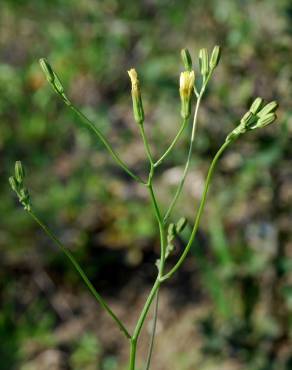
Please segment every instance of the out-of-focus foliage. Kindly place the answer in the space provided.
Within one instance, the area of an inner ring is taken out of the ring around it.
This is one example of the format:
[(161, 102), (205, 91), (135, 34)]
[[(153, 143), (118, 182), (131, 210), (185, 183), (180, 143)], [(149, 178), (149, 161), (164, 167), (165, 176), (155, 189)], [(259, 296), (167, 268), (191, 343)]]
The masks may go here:
[[(181, 216), (187, 216), (191, 223), (202, 189), (203, 180), (211, 157), (254, 97), (262, 96), (268, 100), (275, 99), (280, 103), (279, 124), (245, 137), (228, 151), (222, 160), (211, 191), (203, 225), (190, 262), (199, 275), (199, 290), (208, 298), (201, 323), (204, 359), (219, 356), (220, 362), (231, 356), (242, 369), (289, 369), (291, 365), (292, 252), (291, 227), (291, 158), (292, 6), (289, 0), (242, 1), (238, 0), (125, 1), (109, 0), (7, 0), (0, 3), (0, 303), (0, 352), (3, 369), (62, 368), (63, 361), (74, 369), (94, 369), (93, 357), (102, 369), (117, 369), (116, 350), (105, 340), (105, 349), (91, 332), (63, 342), (55, 331), (74, 313), (78, 316), (80, 308), (75, 301), (72, 310), (56, 291), (73, 296), (82, 297), (82, 287), (71, 269), (55, 251), (49, 248), (51, 244), (17, 205), (6, 181), (16, 160), (21, 159), (26, 165), (33, 203), (49, 224), (76, 255), (98, 287), (116, 295), (116, 281), (108, 276), (115, 265), (118, 276), (123, 277), (117, 286), (125, 285), (136, 268), (155, 259), (157, 231), (146, 193), (116, 168), (104, 149), (54, 94), (46, 83), (38, 65), (38, 58), (46, 56), (61, 77), (73, 101), (96, 122), (133, 170), (143, 176), (147, 163), (139, 135), (132, 117), (127, 70), (134, 65), (140, 74), (146, 117), (146, 127), (155, 155), (159, 156), (175, 134), (179, 125), (178, 77), (182, 67), (179, 57), (180, 48), (188, 47), (194, 57), (200, 47), (223, 46), (222, 61), (210, 85), (199, 116), (199, 127), (192, 168), (185, 186), (186, 191), (174, 216), (175, 221)], [(188, 135), (187, 131), (163, 168), (156, 184), (163, 204), (167, 204), (182, 172), (187, 149)], [(190, 368), (181, 361), (181, 370)], [(172, 363), (162, 365), (169, 369)]]

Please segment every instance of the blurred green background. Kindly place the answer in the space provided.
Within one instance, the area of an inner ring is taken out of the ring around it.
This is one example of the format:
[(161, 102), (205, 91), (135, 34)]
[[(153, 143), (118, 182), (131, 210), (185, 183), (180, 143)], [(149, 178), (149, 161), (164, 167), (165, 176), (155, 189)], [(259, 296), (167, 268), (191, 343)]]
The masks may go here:
[[(187, 46), (196, 60), (199, 48), (222, 45), (222, 60), (210, 84), (199, 114), (199, 129), (190, 173), (185, 185), (185, 191), (173, 216), (175, 221), (182, 216), (192, 219), (201, 194), (205, 175), (211, 159), (229, 131), (254, 97), (261, 96), (268, 100), (275, 99), (280, 103), (278, 124), (241, 138), (222, 158), (210, 192), (203, 222), (192, 253), (181, 271), (163, 288), (153, 370), (229, 369), (270, 370), (292, 369), (292, 244), (291, 229), (292, 169), (291, 165), (292, 99), (292, 4), (290, 0), (241, 1), (237, 0), (124, 1), (118, 0), (1, 0), (0, 7), (0, 345), (1, 370), (44, 370), (105, 370), (126, 369), (127, 343), (89, 295), (69, 265), (18, 204), (7, 183), (15, 161), (20, 159), (25, 163), (34, 208), (76, 256), (97, 288), (129, 326), (133, 326), (156, 273), (154, 263), (159, 251), (156, 225), (146, 190), (134, 183), (116, 167), (103, 148), (56, 96), (45, 81), (38, 64), (39, 57), (47, 57), (61, 77), (72, 100), (94, 121), (133, 170), (143, 176), (147, 170), (147, 163), (140, 137), (132, 116), (129, 80), (126, 71), (134, 66), (140, 74), (146, 115), (146, 130), (157, 158), (168, 145), (179, 127), (178, 75), (182, 69), (179, 51)], [(155, 185), (163, 207), (167, 206), (182, 173), (187, 150), (189, 132), (186, 132), (157, 176)], [(140, 344), (139, 363), (145, 358), (148, 334), (147, 324)], [(177, 253), (169, 263), (173, 263), (183, 246), (178, 244)]]

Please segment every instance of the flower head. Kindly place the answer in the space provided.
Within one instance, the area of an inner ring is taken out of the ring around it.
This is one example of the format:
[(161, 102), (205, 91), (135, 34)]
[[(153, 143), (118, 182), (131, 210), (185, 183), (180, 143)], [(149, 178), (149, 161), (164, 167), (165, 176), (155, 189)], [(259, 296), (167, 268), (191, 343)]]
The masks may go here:
[(182, 99), (189, 99), (191, 96), (193, 89), (194, 85), (195, 77), (194, 71), (185, 71), (180, 73), (180, 94)]
[(240, 121), (239, 125), (227, 136), (227, 141), (233, 140), (248, 131), (257, 129), (265, 127), (271, 124), (276, 120), (277, 116), (275, 112), (278, 107), (278, 102), (274, 101), (264, 105), (263, 99), (259, 97), (254, 100), (254, 101), (247, 112), (243, 116)]
[(183, 119), (185, 119), (189, 117), (191, 113), (191, 97), (193, 92), (194, 86), (195, 76), (194, 71), (185, 71), (180, 73), (180, 85), (179, 89), (181, 100), (181, 115)]
[(144, 120), (144, 113), (141, 95), (140, 86), (137, 73), (135, 69), (133, 68), (128, 71), (129, 78), (130, 77), (132, 89), (131, 89), (133, 105), (133, 109), (135, 121), (139, 124), (142, 124)]
[(129, 77), (130, 77), (132, 88), (132, 92), (138, 94), (140, 93), (140, 90), (138, 76), (136, 70), (133, 68), (131, 68), (128, 72)]

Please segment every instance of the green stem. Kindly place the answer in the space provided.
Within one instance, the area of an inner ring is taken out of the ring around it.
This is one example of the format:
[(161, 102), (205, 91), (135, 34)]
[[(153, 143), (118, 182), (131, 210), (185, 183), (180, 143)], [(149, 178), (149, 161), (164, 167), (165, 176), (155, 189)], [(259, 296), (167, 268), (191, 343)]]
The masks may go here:
[(159, 288), (161, 283), (159, 279), (157, 278), (153, 286), (144, 306), (142, 311), (135, 328), (134, 333), (131, 340), (131, 348), (130, 357), (129, 370), (135, 370), (136, 354), (137, 345), (137, 341), (146, 318), (147, 314), (155, 296)]
[(188, 153), (187, 159), (184, 170), (183, 175), (180, 181), (179, 185), (177, 189), (174, 197), (171, 202), (169, 207), (164, 217), (164, 223), (166, 223), (171, 214), (180, 195), (184, 185), (185, 181), (189, 168), (191, 160), (195, 135), (197, 123), (198, 112), (201, 100), (202, 95), (199, 95), (196, 104), (192, 129), (191, 140)]
[(178, 270), (184, 261), (191, 247), (197, 232), (206, 201), (209, 188), (212, 177), (218, 160), (224, 151), (230, 143), (226, 141), (221, 147), (218, 151), (213, 159), (208, 171), (208, 172), (203, 193), (198, 212), (196, 216), (193, 229), (189, 240), (185, 248), (183, 253), (176, 264), (168, 273), (163, 276), (160, 280), (162, 282), (172, 277), (174, 273)]
[(137, 340), (131, 339), (130, 350), (130, 357), (129, 370), (135, 370), (136, 357), (137, 347)]
[(184, 119), (179, 131), (178, 132), (174, 139), (168, 148), (162, 156), (155, 162), (154, 167), (158, 167), (171, 151), (176, 144), (184, 130), (188, 123), (188, 119)]
[(159, 279), (156, 279), (156, 280), (152, 288), (144, 306), (134, 331), (133, 338), (134, 339), (138, 339), (139, 336), (148, 312), (153, 300), (155, 297), (156, 293), (159, 288), (161, 283)]
[[(137, 322), (131, 341), (131, 345), (129, 366), (129, 370), (135, 370), (136, 357), (137, 343), (142, 328), (154, 298), (158, 292), (160, 285), (159, 278), (162, 276), (163, 272), (165, 257), (165, 232), (162, 218), (160, 210), (154, 191), (152, 183), (155, 169), (154, 168), (154, 164), (151, 153), (149, 144), (145, 133), (143, 124), (140, 125), (140, 129), (144, 144), (147, 156), (149, 160), (150, 164), (150, 173), (149, 171), (148, 181), (146, 185), (149, 191), (151, 201), (158, 224), (159, 228), (160, 235), (161, 251), (160, 263), (158, 276), (155, 282), (147, 299)], [(157, 304), (158, 307), (158, 301)], [(150, 364), (150, 358), (149, 361)]]
[(128, 167), (123, 160), (121, 160), (119, 156), (114, 150), (111, 145), (105, 137), (101, 132), (94, 124), (91, 120), (90, 120), (76, 107), (70, 102), (68, 105), (77, 115), (82, 121), (85, 125), (86, 125), (94, 132), (105, 147), (108, 151), (117, 164), (130, 176), (136, 181), (141, 183), (145, 183), (144, 182), (139, 176), (134, 174)]
[[(151, 152), (149, 143), (148, 142), (145, 132), (143, 123), (139, 125), (141, 134), (143, 141), (147, 156), (151, 165), (151, 168), (153, 165), (153, 161)], [(153, 173), (153, 170), (152, 171)]]
[(182, 177), (179, 184), (174, 197), (171, 202), (169, 207), (165, 215), (163, 220), (164, 224), (166, 223), (171, 214), (180, 195), (184, 185), (185, 181), (189, 168), (191, 160), (192, 153), (195, 136), (197, 125), (198, 113), (202, 97), (203, 97), (206, 87), (211, 76), (211, 72), (204, 81), (199, 94), (197, 95), (197, 99), (195, 109), (192, 128), (191, 139), (188, 154), (187, 159)]
[(116, 323), (122, 332), (123, 332), (127, 339), (131, 339), (131, 336), (128, 331), (124, 325), (115, 314), (108, 305), (105, 301), (95, 289), (94, 287), (87, 277), (85, 273), (70, 251), (64, 246), (61, 242), (50, 230), (38, 217), (32, 210), (27, 211), (30, 215), (36, 222), (44, 231), (55, 243), (61, 250), (65, 255), (71, 263), (82, 279), (87, 287), (94, 297), (99, 303), (107, 312), (112, 318)]
[(159, 299), (159, 289), (156, 294), (154, 310), (153, 319), (153, 323), (151, 335), (150, 340), (149, 348), (147, 357), (145, 370), (149, 370), (152, 357), (153, 350), (154, 346), (154, 341), (156, 332), (157, 324), (158, 313)]

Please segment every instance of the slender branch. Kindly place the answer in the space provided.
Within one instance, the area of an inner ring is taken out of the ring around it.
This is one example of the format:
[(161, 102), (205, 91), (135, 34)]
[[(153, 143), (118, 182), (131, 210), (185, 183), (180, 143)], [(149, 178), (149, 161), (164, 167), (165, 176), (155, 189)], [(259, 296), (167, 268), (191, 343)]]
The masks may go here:
[(94, 297), (99, 303), (107, 312), (112, 318), (116, 323), (122, 332), (123, 332), (127, 339), (131, 339), (131, 336), (128, 331), (124, 325), (111, 309), (105, 301), (95, 289), (94, 287), (87, 277), (85, 273), (70, 251), (64, 246), (61, 242), (51, 231), (39, 218), (32, 210), (27, 211), (30, 215), (36, 222), (61, 250), (65, 255), (73, 266), (87, 287)]
[(197, 96), (197, 98), (194, 115), (192, 128), (191, 139), (188, 154), (187, 159), (184, 170), (183, 175), (181, 179), (175, 194), (165, 215), (163, 220), (164, 224), (166, 223), (171, 214), (180, 195), (184, 185), (185, 181), (189, 168), (191, 160), (192, 153), (195, 136), (197, 126), (198, 112), (200, 106), (201, 100), (204, 94), (206, 87), (211, 76), (211, 72), (210, 72), (206, 79), (203, 82), (200, 92)]
[[(141, 124), (140, 129), (144, 144), (147, 156), (149, 160), (150, 164), (150, 169), (148, 179), (148, 181), (146, 185), (149, 191), (151, 201), (157, 221), (159, 228), (161, 249), (159, 271), (158, 276), (146, 301), (138, 320), (135, 328), (134, 333), (131, 339), (131, 344), (130, 357), (129, 370), (135, 370), (137, 343), (142, 328), (152, 303), (159, 290), (160, 284), (159, 278), (162, 277), (165, 259), (165, 243), (166, 239), (165, 235), (165, 231), (162, 218), (161, 213), (154, 191), (152, 183), (155, 169), (149, 145), (144, 129), (143, 124)], [(150, 357), (148, 356), (147, 362), (150, 364), (152, 349), (151, 349)], [(153, 348), (154, 339), (155, 338), (151, 338), (152, 346)], [(156, 311), (158, 310), (158, 300), (155, 306), (157, 306)], [(155, 328), (154, 330), (153, 337), (155, 334)]]
[(141, 183), (145, 183), (144, 182), (139, 176), (134, 174), (128, 167), (120, 158), (113, 149), (111, 145), (105, 137), (98, 128), (94, 125), (92, 121), (87, 118), (80, 110), (73, 105), (71, 103), (70, 107), (81, 119), (98, 137), (103, 144), (109, 152), (118, 165), (125, 170), (125, 172), (135, 180)]
[(221, 147), (218, 151), (213, 159), (208, 171), (204, 189), (199, 208), (198, 212), (196, 216), (193, 229), (189, 240), (185, 248), (183, 253), (175, 265), (168, 273), (163, 276), (160, 280), (162, 282), (172, 277), (174, 273), (178, 270), (184, 261), (191, 247), (196, 235), (204, 208), (206, 202), (208, 191), (213, 174), (218, 160), (224, 151), (230, 143), (230, 141), (226, 141)]
[(99, 129), (97, 128), (93, 122), (89, 119), (76, 107), (70, 102), (68, 105), (77, 115), (82, 121), (85, 125), (86, 125), (94, 132), (105, 147), (108, 151), (117, 164), (130, 176), (136, 181), (141, 183), (145, 182), (137, 175), (132, 172), (125, 163), (114, 150), (109, 142)]
[(198, 112), (201, 100), (201, 95), (200, 95), (197, 100), (195, 110), (192, 129), (191, 139), (188, 154), (187, 159), (184, 170), (183, 175), (181, 179), (175, 194), (166, 213), (164, 217), (164, 223), (166, 223), (171, 214), (180, 195), (184, 185), (185, 181), (189, 168), (191, 160), (195, 135), (197, 123)]
[(159, 289), (156, 294), (155, 301), (154, 311), (153, 320), (152, 332), (151, 333), (149, 348), (147, 357), (145, 370), (149, 370), (152, 357), (153, 350), (155, 337), (157, 325), (158, 312), (159, 300)]
[[(145, 133), (144, 126), (145, 125), (141, 124), (139, 125), (141, 134), (143, 141), (147, 156), (151, 165), (151, 168), (153, 165), (153, 160), (150, 148), (150, 146)], [(153, 170), (152, 171), (153, 173)]]
[(137, 341), (139, 337), (142, 328), (148, 312), (150, 307), (161, 284), (158, 278), (157, 278), (153, 286), (144, 306), (135, 328), (134, 333), (131, 340), (131, 348), (130, 359), (129, 370), (135, 370), (136, 349), (137, 345)]
[(188, 119), (184, 119), (181, 125), (180, 129), (176, 135), (174, 139), (162, 156), (155, 162), (154, 167), (158, 167), (171, 151), (176, 144), (179, 139), (181, 135), (185, 129), (188, 123)]
[(136, 327), (134, 331), (133, 338), (136, 339), (138, 338), (145, 320), (150, 307), (152, 302), (155, 297), (156, 293), (159, 288), (161, 283), (159, 279), (156, 279), (156, 280), (152, 288), (144, 306), (141, 314), (138, 320)]

